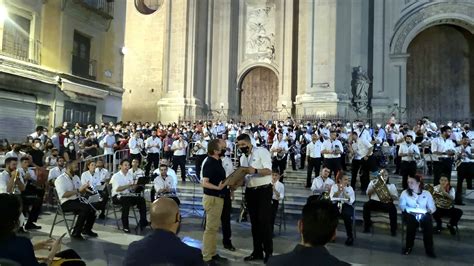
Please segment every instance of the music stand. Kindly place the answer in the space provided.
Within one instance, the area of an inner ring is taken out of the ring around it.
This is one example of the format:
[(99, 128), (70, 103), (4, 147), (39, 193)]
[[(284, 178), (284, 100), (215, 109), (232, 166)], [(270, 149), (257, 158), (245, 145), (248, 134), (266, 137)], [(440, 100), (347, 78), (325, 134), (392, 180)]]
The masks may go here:
[(194, 215), (202, 218), (203, 214), (201, 214), (199, 209), (196, 206), (195, 201), (196, 193), (195, 188), (196, 190), (196, 184), (200, 184), (201, 183), (199, 178), (196, 173), (195, 174), (194, 168), (191, 167), (187, 169), (187, 177), (193, 184), (192, 202), (192, 206), (190, 211), (187, 214), (187, 216), (191, 216)]

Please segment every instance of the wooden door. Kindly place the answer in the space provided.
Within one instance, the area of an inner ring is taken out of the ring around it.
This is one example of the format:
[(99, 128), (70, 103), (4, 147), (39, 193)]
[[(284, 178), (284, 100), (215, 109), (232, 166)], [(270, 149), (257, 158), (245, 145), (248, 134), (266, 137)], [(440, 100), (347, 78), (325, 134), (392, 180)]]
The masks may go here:
[(241, 115), (244, 120), (255, 121), (261, 119), (271, 119), (273, 111), (277, 108), (278, 92), (278, 78), (272, 70), (264, 67), (257, 67), (250, 70), (243, 78), (241, 85), (241, 98), (240, 103), (241, 111)]

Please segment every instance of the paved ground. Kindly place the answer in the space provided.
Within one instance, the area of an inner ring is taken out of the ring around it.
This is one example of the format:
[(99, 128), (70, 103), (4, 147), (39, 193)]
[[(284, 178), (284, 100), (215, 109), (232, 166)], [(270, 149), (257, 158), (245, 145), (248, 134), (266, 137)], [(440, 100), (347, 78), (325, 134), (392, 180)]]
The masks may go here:
[[(376, 228), (373, 234), (362, 234), (360, 224), (357, 229), (357, 237), (353, 247), (344, 246), (345, 237), (344, 228), (341, 221), (338, 229), (336, 242), (327, 245), (330, 252), (341, 259), (354, 264), (379, 265), (401, 265), (405, 264), (416, 265), (474, 265), (474, 241), (472, 233), (462, 232), (460, 241), (448, 234), (435, 235), (435, 251), (438, 256), (436, 260), (428, 258), (424, 254), (423, 244), (422, 240), (416, 240), (413, 253), (409, 256), (401, 256), (401, 236), (391, 237), (385, 228)], [(131, 234), (127, 235), (117, 230), (113, 221), (109, 220), (106, 226), (97, 223), (93, 229), (99, 234), (99, 238), (81, 242), (71, 241), (66, 236), (63, 246), (75, 249), (89, 265), (121, 265), (128, 245), (132, 241), (138, 240), (142, 236)], [(236, 223), (234, 218), (232, 223), (234, 246), (238, 249), (235, 253), (223, 249), (220, 242), (218, 246), (219, 253), (231, 260), (231, 265), (245, 265), (242, 258), (251, 253), (252, 245), (250, 227), (249, 223)], [(296, 221), (292, 220), (287, 222), (287, 230), (274, 238), (274, 250), (277, 255), (292, 250), (299, 241), (299, 236), (296, 230)], [(201, 219), (194, 217), (187, 217), (183, 210), (184, 217), (180, 236), (185, 242), (199, 247), (202, 238)], [(47, 238), (52, 221), (53, 215), (43, 214), (39, 224), (43, 226), (42, 230), (29, 234), (33, 237), (33, 241)], [(55, 228), (54, 235), (58, 236), (66, 230), (61, 224)]]

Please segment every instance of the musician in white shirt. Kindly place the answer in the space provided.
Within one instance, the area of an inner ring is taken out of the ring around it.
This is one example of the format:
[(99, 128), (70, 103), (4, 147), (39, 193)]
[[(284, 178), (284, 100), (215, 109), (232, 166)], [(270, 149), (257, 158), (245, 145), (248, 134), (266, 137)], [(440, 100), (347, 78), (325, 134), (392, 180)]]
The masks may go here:
[(394, 200), (398, 199), (398, 192), (395, 185), (389, 183), (389, 175), (387, 169), (382, 169), (379, 173), (383, 180), (392, 199), (388, 202), (382, 202), (379, 197), (374, 188), (375, 184), (378, 182), (380, 182), (379, 179), (372, 180), (369, 184), (366, 192), (370, 200), (366, 202), (363, 207), (364, 232), (370, 232), (370, 227), (372, 226), (371, 217), (371, 211), (381, 211), (389, 213), (391, 235), (396, 237), (397, 225), (397, 211), (396, 207), (393, 202)]
[(271, 145), (270, 151), (272, 154), (272, 169), (277, 169), (279, 172), (279, 176), (280, 174), (281, 181), (283, 181), (284, 173), (287, 163), (287, 153), (289, 148), (288, 146), (288, 142), (284, 139), (283, 138), (283, 133), (278, 133), (277, 136), (277, 140), (273, 142), (272, 147)]
[(311, 191), (316, 195), (323, 195), (326, 191), (329, 194), (330, 191), (335, 182), (329, 177), (330, 171), (327, 167), (323, 167), (319, 176), (314, 179), (311, 187)]
[(138, 159), (133, 159), (131, 164), (132, 166), (129, 170), (130, 173), (132, 174), (134, 182), (136, 183), (138, 180), (139, 179), (145, 177), (145, 172), (139, 167), (140, 165), (140, 163)]
[(461, 162), (457, 168), (457, 184), (455, 202), (456, 205), (465, 205), (462, 201), (462, 195), (463, 181), (466, 180), (467, 185), (467, 189), (472, 189), (472, 176), (474, 172), (474, 158), (472, 154), (472, 148), (470, 144), (470, 137), (463, 133), (463, 138), (462, 136), (461, 145), (457, 149), (456, 154), (457, 158), (456, 162)]
[[(433, 213), (433, 217), (436, 222), (437, 226), (436, 231), (439, 233), (442, 229), (442, 222), (441, 217), (449, 217), (451, 221), (447, 224), (448, 230), (449, 228), (451, 234), (454, 235), (456, 234), (456, 228), (460, 219), (463, 214), (463, 210), (456, 208), (452, 205), (448, 208), (441, 208), (441, 206), (437, 205), (437, 210)], [(448, 178), (442, 175), (440, 179), (440, 184), (434, 187), (434, 192), (439, 193), (453, 201), (454, 201), (456, 193), (454, 187), (451, 187), (449, 183)]]
[(401, 193), (399, 204), (402, 211), (403, 218), (406, 223), (406, 245), (402, 252), (405, 255), (409, 255), (413, 249), (415, 236), (417, 227), (420, 226), (423, 228), (423, 240), (426, 254), (430, 257), (435, 257), (433, 245), (433, 235), (432, 214), (437, 210), (431, 194), (427, 190), (423, 190), (423, 185), (420, 174), (413, 177), (408, 177), (408, 188)]
[(101, 181), (102, 182), (107, 184), (109, 183), (110, 175), (109, 171), (105, 168), (104, 167), (104, 162), (102, 159), (98, 159), (96, 163), (96, 173), (98, 174)]
[(445, 126), (441, 128), (441, 136), (431, 141), (431, 149), (433, 156), (433, 169), (434, 185), (438, 185), (441, 175), (446, 175), (450, 181), (451, 175), (453, 161), (453, 157), (455, 154), (455, 146), (453, 142), (450, 138), (452, 131), (449, 126)]
[(408, 176), (415, 176), (417, 167), (416, 163), (416, 159), (420, 159), (420, 153), (419, 149), (417, 145), (413, 144), (413, 139), (412, 135), (406, 134), (404, 138), (405, 138), (405, 142), (400, 145), (398, 152), (398, 156), (401, 157), (400, 173), (402, 176), (402, 186), (404, 190), (408, 188), (407, 182)]
[(104, 182), (100, 175), (96, 170), (96, 162), (92, 160), (86, 161), (86, 167), (87, 171), (84, 171), (81, 176), (81, 185), (89, 184), (87, 190), (90, 194), (94, 194), (99, 193), (101, 197), (100, 201), (92, 203), (96, 210), (100, 210), (101, 212), (98, 218), (101, 219), (105, 219), (105, 210), (107, 201), (109, 197), (107, 191), (104, 186), (103, 187)]
[(96, 218), (96, 213), (92, 206), (80, 199), (82, 194), (86, 192), (90, 184), (88, 183), (82, 185), (79, 177), (75, 174), (78, 170), (78, 165), (77, 161), (71, 161), (67, 166), (65, 173), (56, 178), (55, 183), (55, 188), (60, 201), (62, 210), (66, 212), (73, 212), (78, 215), (71, 237), (76, 239), (83, 240), (81, 233), (91, 237), (97, 237), (96, 233), (91, 230), (93, 226)]
[[(346, 232), (347, 238), (344, 245), (351, 246), (353, 243), (353, 228), (352, 228), (354, 216), (354, 209), (353, 204), (355, 201), (355, 194), (353, 188), (349, 184), (349, 177), (346, 175), (338, 175), (340, 177), (337, 184), (335, 184), (331, 187), (330, 194), (330, 199), (334, 204), (338, 206), (339, 215), (341, 216), (344, 221)], [(336, 176), (336, 180), (338, 179)]]
[(145, 167), (145, 176), (149, 176), (150, 171), (152, 164), (154, 168), (154, 170), (158, 169), (160, 157), (160, 151), (162, 146), (162, 142), (160, 138), (157, 136), (156, 130), (154, 127), (151, 132), (152, 135), (146, 139), (145, 143), (145, 147), (147, 151), (147, 163)]
[[(306, 159), (308, 163), (307, 174), (306, 184), (306, 188), (310, 187), (313, 169), (314, 169), (315, 176), (319, 174), (322, 162), (321, 152), (323, 143), (321, 141), (318, 135), (319, 134), (314, 133), (312, 136), (311, 142), (306, 146)], [(305, 158), (301, 158), (302, 161)]]
[(129, 141), (128, 144), (130, 151), (130, 159), (132, 160), (137, 158), (140, 164), (142, 159), (141, 152), (144, 147), (144, 142), (142, 138), (139, 136), (141, 136), (141, 132), (137, 130), (137, 131), (132, 134), (132, 136)]
[(279, 181), (280, 177), (280, 175), (277, 169), (273, 169), (272, 176), (272, 188), (273, 192), (272, 199), (272, 233), (273, 235), (275, 221), (278, 210), (280, 200), (281, 201), (283, 201), (284, 197), (284, 193), (285, 189), (284, 188), (284, 184)]
[(186, 140), (184, 140), (183, 134), (179, 134), (178, 138), (174, 141), (171, 147), (171, 149), (173, 152), (173, 168), (172, 168), (176, 173), (179, 166), (180, 168), (182, 181), (185, 182), (186, 180), (186, 171), (185, 167), (186, 159), (186, 155), (188, 144)]
[(331, 138), (324, 141), (322, 147), (322, 153), (324, 157), (324, 165), (328, 167), (331, 171), (336, 176), (338, 172), (342, 169), (340, 158), (344, 151), (343, 152), (343, 147), (342, 143), (338, 140), (337, 139), (337, 135), (336, 131), (331, 131), (330, 137)]
[(123, 228), (124, 233), (130, 233), (129, 224), (129, 211), (130, 207), (136, 205), (139, 210), (140, 216), (140, 221), (139, 223), (142, 230), (148, 225), (148, 221), (146, 219), (146, 206), (145, 199), (140, 195), (133, 192), (137, 188), (137, 184), (134, 181), (133, 174), (129, 171), (130, 165), (129, 161), (125, 159), (120, 162), (120, 171), (119, 171), (113, 175), (110, 181), (112, 185), (112, 199), (115, 204), (122, 206), (122, 212), (121, 217)]
[(203, 162), (207, 157), (207, 151), (208, 141), (210, 141), (210, 138), (208, 133), (204, 133), (204, 137), (199, 140), (195, 142), (193, 149), (194, 154), (196, 158), (195, 161), (196, 173), (199, 179), (201, 179), (201, 169)]
[(355, 188), (357, 177), (360, 169), (362, 172), (360, 179), (362, 195), (366, 193), (365, 192), (369, 183), (370, 171), (372, 167), (373, 157), (372, 158), (373, 150), (373, 145), (368, 141), (364, 138), (360, 138), (357, 132), (352, 132), (351, 137), (352, 143), (350, 146), (350, 151), (353, 156), (351, 173), (352, 171), (351, 183), (351, 187)]
[(168, 166), (165, 164), (160, 164), (159, 169), (156, 169), (159, 171), (159, 175), (154, 179), (154, 187), (156, 195), (156, 199), (163, 197), (168, 197), (174, 200), (178, 205), (179, 206), (180, 205), (180, 201), (177, 196), (176, 191), (177, 193), (177, 188), (175, 185), (174, 179), (172, 176), (168, 175)]

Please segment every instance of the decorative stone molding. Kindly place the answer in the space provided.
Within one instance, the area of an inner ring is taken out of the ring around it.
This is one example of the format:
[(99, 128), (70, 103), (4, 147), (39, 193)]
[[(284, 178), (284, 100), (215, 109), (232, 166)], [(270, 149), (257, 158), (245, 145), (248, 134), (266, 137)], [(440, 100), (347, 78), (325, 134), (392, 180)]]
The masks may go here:
[(270, 62), (275, 61), (275, 19), (276, 19), (275, 15), (276, 5), (271, 1), (267, 1), (264, 6), (256, 6), (248, 5), (247, 10), (245, 28), (245, 54), (247, 58), (259, 61)]
[(429, 2), (423, 5), (415, 7), (399, 20), (395, 26), (394, 33), (390, 43), (390, 54), (402, 54), (406, 53), (408, 46), (415, 36), (424, 30), (435, 25), (446, 24), (456, 25), (465, 28), (474, 34), (474, 3), (466, 1), (466, 2), (459, 1), (451, 2)]

